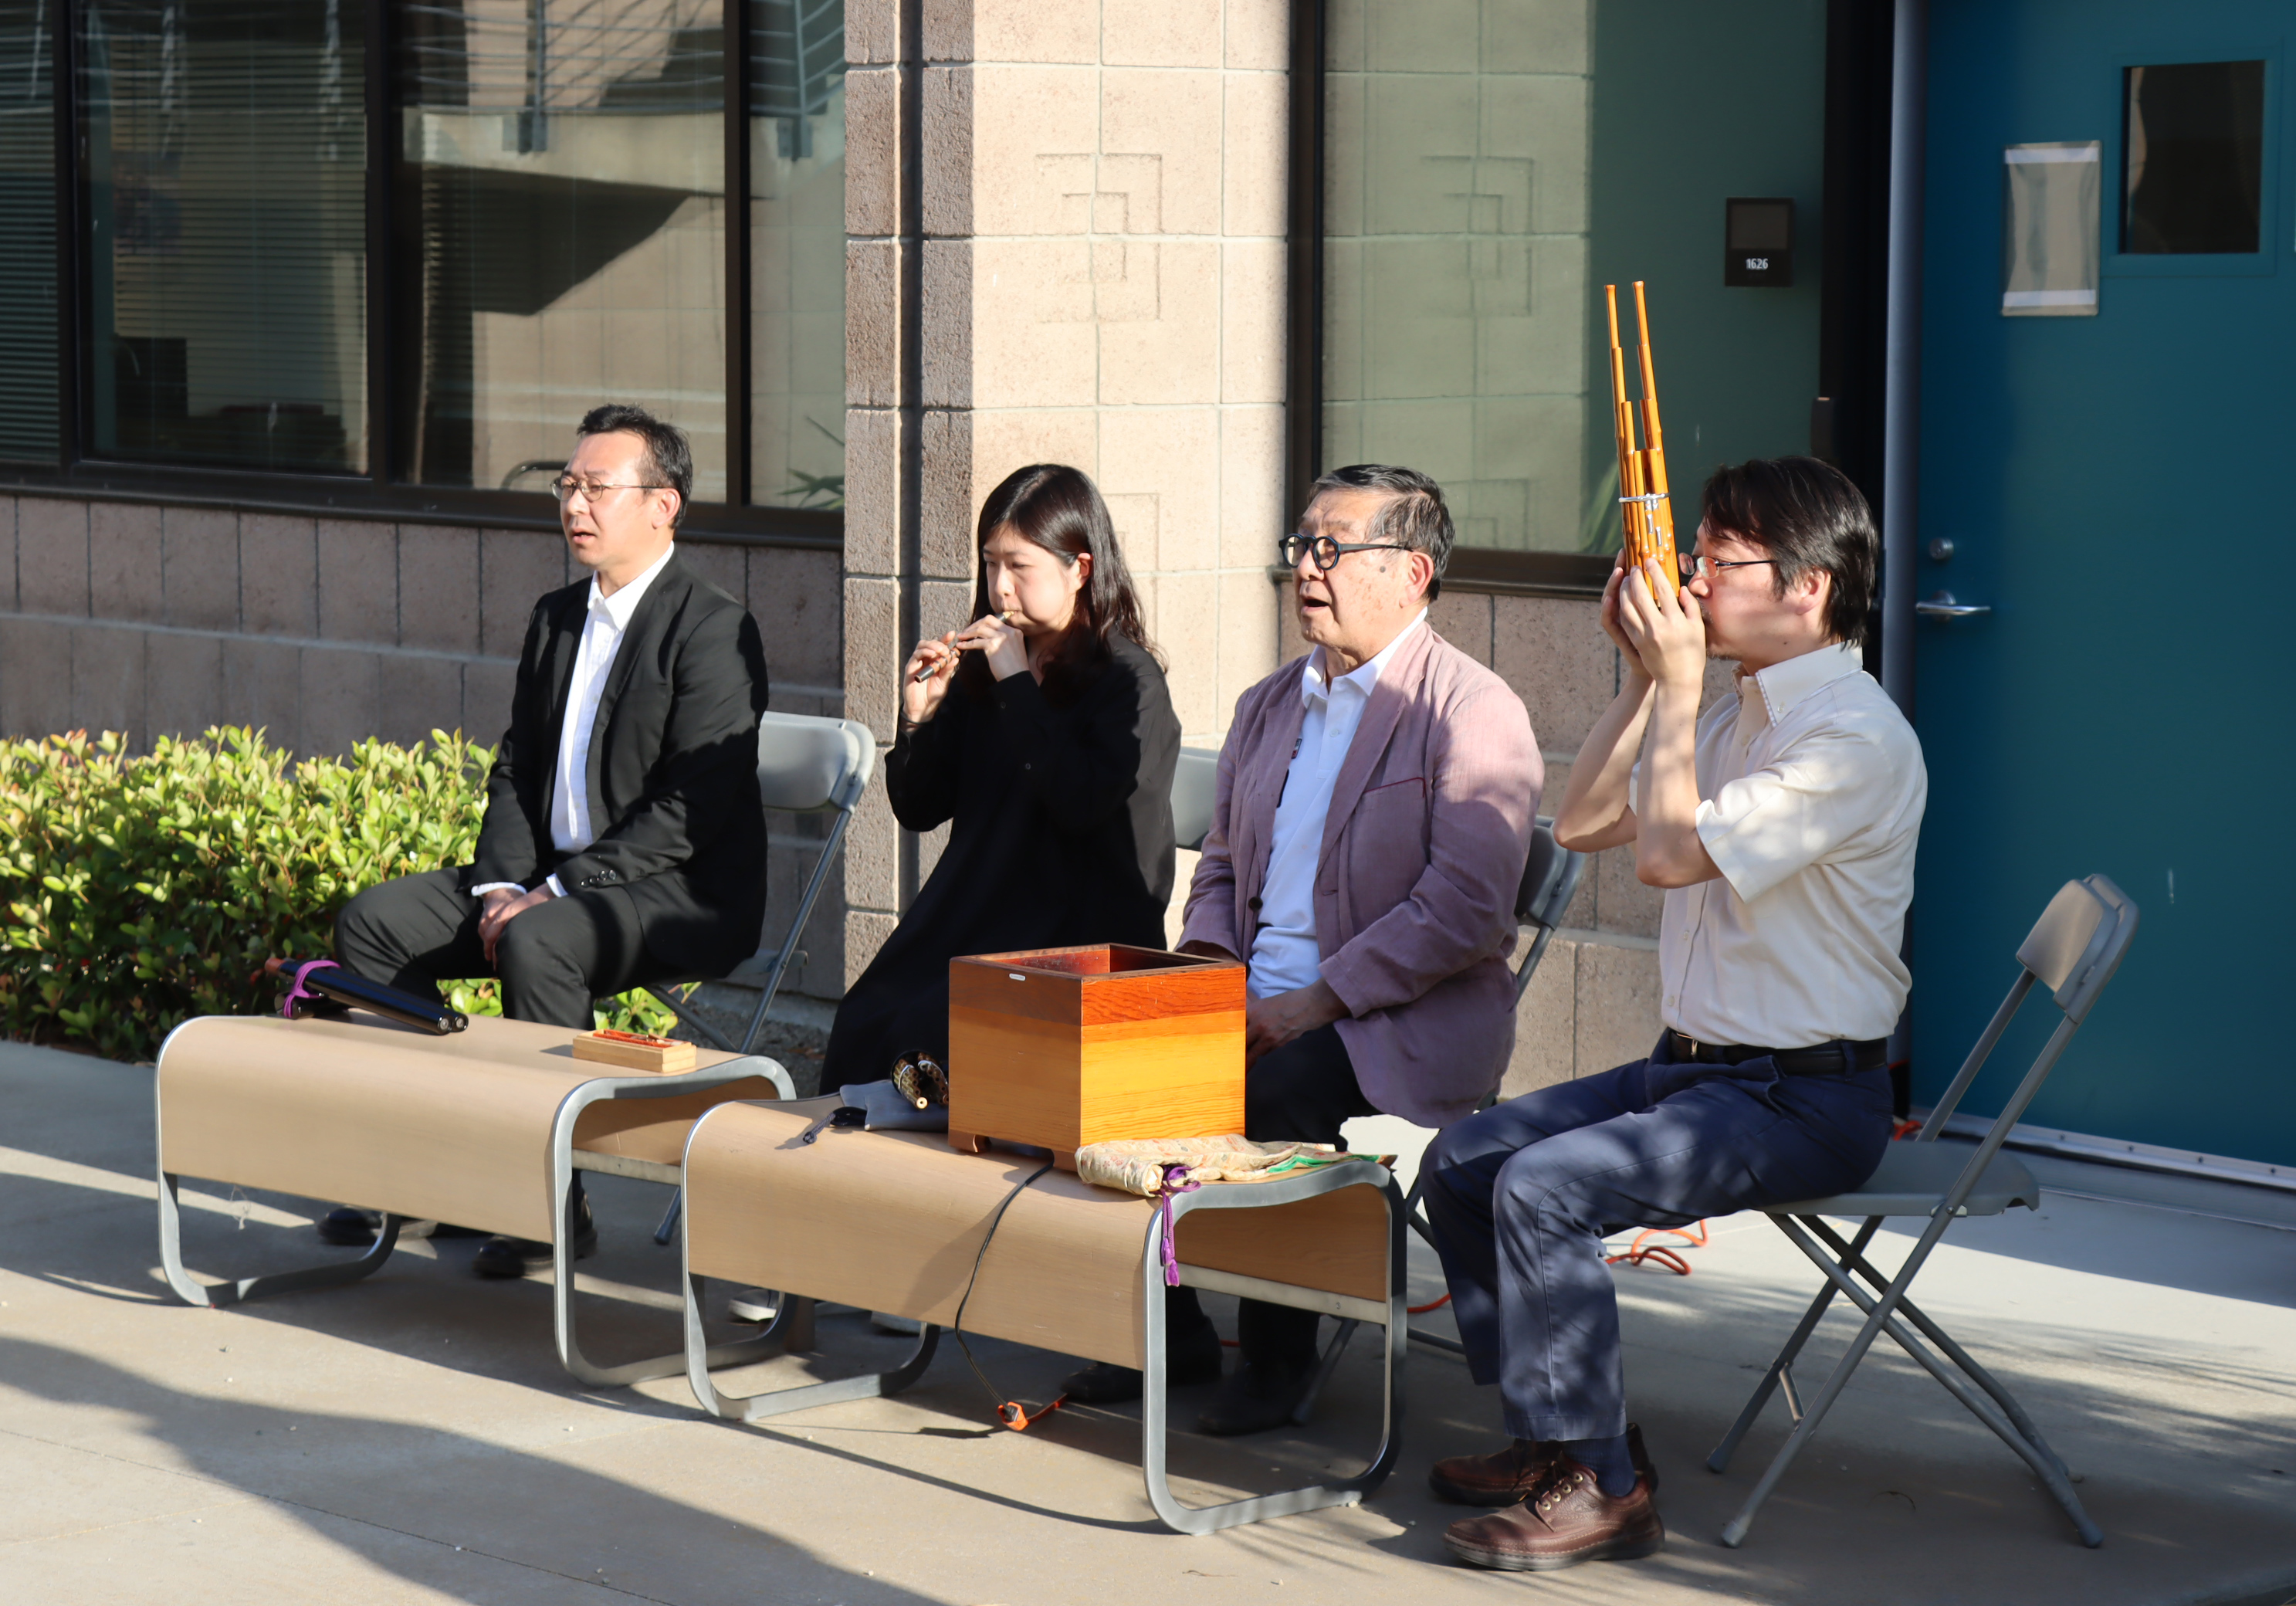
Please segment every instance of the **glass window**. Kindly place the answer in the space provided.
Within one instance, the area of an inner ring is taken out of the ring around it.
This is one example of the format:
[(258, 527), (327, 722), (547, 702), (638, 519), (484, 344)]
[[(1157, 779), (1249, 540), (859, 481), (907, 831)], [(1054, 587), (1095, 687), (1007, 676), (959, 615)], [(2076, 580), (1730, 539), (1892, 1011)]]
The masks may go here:
[(86, 379), (93, 449), (102, 455), (302, 471), (361, 471), (366, 463), (363, 0), (93, 0), (78, 10), (85, 76), (87, 285), (93, 340)]
[(2126, 70), (2122, 251), (2132, 254), (2231, 254), (2259, 251), (2265, 62), (2250, 61), (2132, 67)]
[(51, 0), (0, 0), (0, 459), (53, 463), (57, 454), (58, 338), (56, 206), (57, 186), (53, 146), (53, 64), (56, 50)]
[(1449, 492), (1463, 545), (1523, 551), (1608, 552), (1620, 538), (1602, 284), (1646, 281), (1677, 525), (1694, 524), (1696, 487), (1718, 462), (1806, 451), (1818, 359), (1819, 266), (1812, 251), (1795, 262), (1792, 287), (1724, 285), (1726, 203), (1732, 196), (1792, 199), (1802, 239), (1821, 239), (1826, 7), (1823, 0), (1647, 0), (1596, 6), (1593, 0), (1330, 0), (1327, 42), (1321, 459), (1402, 463), (1433, 474)]
[(410, 478), (422, 484), (538, 489), (569, 450), (573, 426), (589, 408), (609, 399), (642, 405), (687, 430), (694, 449), (696, 500), (722, 501), (726, 494), (724, 9), (719, 0), (433, 0), (404, 7), (398, 48), (399, 373)]
[(754, 502), (814, 508), (840, 508), (843, 500), (844, 327), (844, 74), (843, 0), (749, 0), (751, 284), (751, 485)]

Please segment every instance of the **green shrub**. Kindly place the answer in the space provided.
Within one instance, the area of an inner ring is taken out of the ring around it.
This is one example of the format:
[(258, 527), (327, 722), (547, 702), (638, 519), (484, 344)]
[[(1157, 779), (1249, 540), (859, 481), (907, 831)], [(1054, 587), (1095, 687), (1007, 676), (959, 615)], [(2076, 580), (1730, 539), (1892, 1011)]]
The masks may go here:
[[(224, 726), (194, 740), (160, 739), (149, 755), (131, 756), (116, 733), (0, 742), (0, 1031), (20, 1039), (75, 1042), (117, 1059), (151, 1060), (173, 1026), (193, 1015), (275, 1010), (280, 986), (258, 972), (266, 957), (331, 955), (333, 914), (355, 893), (391, 877), (470, 861), (483, 811), (483, 780), (491, 751), (440, 731), (412, 750), (381, 742), (360, 742), (348, 758), (292, 760), (253, 729)], [(641, 992), (617, 1002), (610, 1024), (660, 1031), (673, 1021), (668, 1010)], [(499, 1014), (497, 985), (488, 980), (454, 988), (453, 1004), (468, 1013)]]

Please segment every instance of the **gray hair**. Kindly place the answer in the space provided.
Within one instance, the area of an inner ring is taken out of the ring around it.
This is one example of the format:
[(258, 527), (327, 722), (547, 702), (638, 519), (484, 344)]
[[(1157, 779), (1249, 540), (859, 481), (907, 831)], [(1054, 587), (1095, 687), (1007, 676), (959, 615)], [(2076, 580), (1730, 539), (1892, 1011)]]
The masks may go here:
[(1389, 494), (1370, 521), (1364, 538), (1370, 543), (1391, 543), (1431, 556), (1433, 572), (1424, 594), (1429, 602), (1438, 598), (1456, 535), (1441, 488), (1431, 478), (1408, 468), (1375, 464), (1357, 464), (1332, 470), (1320, 476), (1310, 488), (1309, 500), (1328, 491), (1370, 490)]

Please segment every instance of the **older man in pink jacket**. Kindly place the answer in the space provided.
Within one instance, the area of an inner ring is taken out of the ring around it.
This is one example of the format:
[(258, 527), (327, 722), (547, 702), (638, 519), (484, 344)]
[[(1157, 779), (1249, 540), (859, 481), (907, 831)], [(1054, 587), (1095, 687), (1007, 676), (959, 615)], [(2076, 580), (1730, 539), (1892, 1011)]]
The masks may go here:
[[(1335, 1143), (1344, 1119), (1386, 1111), (1434, 1127), (1467, 1117), (1498, 1084), (1513, 1046), (1513, 989), (1505, 960), (1516, 936), (1512, 910), (1542, 785), (1542, 763), (1522, 702), (1496, 675), (1439, 637), (1425, 621), (1454, 539), (1440, 487), (1409, 469), (1358, 464), (1324, 475), (1283, 554), (1297, 573), (1293, 602), (1309, 651), (1244, 692), (1219, 759), (1217, 808), (1188, 898), (1182, 947), (1248, 961), (1247, 1136)], [(1200, 1426), (1215, 1435), (1255, 1432), (1288, 1422), (1314, 1367), (1317, 1319), (1315, 1314), (1247, 1300), (1241, 1317), (1241, 1365)], [(1169, 1306), (1173, 1383), (1207, 1381), (1219, 1375), (1220, 1346), (1191, 1290), (1177, 1289)], [(1071, 1397), (1109, 1401), (1137, 1392), (1138, 1373), (1103, 1364), (1069, 1379)]]

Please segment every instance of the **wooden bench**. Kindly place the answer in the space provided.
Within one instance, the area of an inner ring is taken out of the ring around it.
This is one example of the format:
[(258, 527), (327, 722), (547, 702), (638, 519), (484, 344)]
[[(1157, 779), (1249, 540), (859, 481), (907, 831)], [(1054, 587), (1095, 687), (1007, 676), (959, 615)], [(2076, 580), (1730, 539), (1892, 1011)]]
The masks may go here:
[[(769, 1058), (702, 1051), (693, 1070), (671, 1076), (633, 1073), (572, 1058), (570, 1028), (479, 1017), (456, 1035), (436, 1036), (362, 1013), (343, 1019), (201, 1017), (184, 1023), (164, 1043), (156, 1070), (160, 1249), (168, 1283), (188, 1304), (222, 1307), (291, 1291), (346, 1283), (373, 1274), (393, 1252), (402, 1220), (430, 1219), (554, 1244), (554, 1323), (557, 1352), (567, 1370), (586, 1383), (611, 1387), (681, 1372), (682, 1352), (607, 1367), (588, 1361), (577, 1341), (569, 1244), (556, 1225), (566, 1220), (574, 1172), (586, 1169), (676, 1185), (689, 1128), (707, 1110), (729, 1101), (790, 1097), (788, 1072)], [(182, 1262), (177, 1187), (183, 1176), (341, 1202), (383, 1212), (375, 1244), (357, 1258), (212, 1285), (194, 1281)], [(721, 1361), (740, 1359), (765, 1340), (720, 1347)]]
[[(1185, 1507), (1166, 1479), (1165, 1299), (1159, 1212), (1152, 1202), (1049, 1170), (1011, 1200), (984, 1258), (981, 1249), (996, 1210), (1041, 1163), (1006, 1153), (960, 1154), (938, 1134), (875, 1133), (820, 1125), (836, 1099), (787, 1105), (726, 1104), (696, 1120), (685, 1150), (684, 1239), (687, 1376), (705, 1411), (744, 1422), (822, 1404), (895, 1394), (921, 1376), (980, 1266), (964, 1315), (964, 1331), (1144, 1370), (1143, 1472), (1157, 1516), (1178, 1532), (1202, 1533), (1277, 1515), (1357, 1502), (1383, 1480), (1397, 1458), (1407, 1346), (1402, 1196), (1385, 1167), (1348, 1164), (1263, 1184), (1209, 1185), (1171, 1201), (1182, 1283), (1378, 1324), (1386, 1337), (1386, 1385), (1382, 1443), (1356, 1478), (1207, 1507)], [(902, 1315), (927, 1324), (915, 1352), (896, 1370), (738, 1397), (718, 1388), (701, 1322), (701, 1280), (706, 1276)]]

